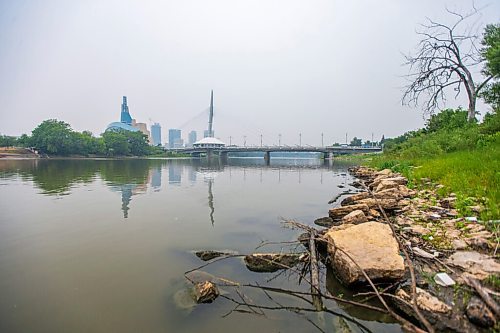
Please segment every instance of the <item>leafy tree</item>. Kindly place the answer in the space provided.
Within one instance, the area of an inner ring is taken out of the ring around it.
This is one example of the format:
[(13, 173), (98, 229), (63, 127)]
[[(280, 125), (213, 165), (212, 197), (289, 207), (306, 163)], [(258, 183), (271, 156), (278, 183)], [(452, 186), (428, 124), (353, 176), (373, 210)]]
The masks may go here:
[(130, 147), (124, 130), (108, 130), (102, 134), (105, 146), (106, 154), (109, 156), (125, 156), (130, 154)]
[(148, 140), (146, 135), (139, 131), (135, 132), (128, 131), (126, 134), (130, 149), (130, 153), (135, 156), (141, 156), (146, 155), (150, 152), (149, 147)]
[[(476, 10), (464, 15), (447, 10), (456, 19), (454, 24), (448, 25), (428, 19), (428, 24), (422, 24), (422, 30), (417, 32), (421, 37), (417, 52), (406, 56), (406, 64), (411, 69), (408, 77), (410, 84), (406, 86), (403, 98), (403, 103), (416, 105), (420, 100), (424, 100), (424, 112), (431, 114), (446, 101), (446, 92), (450, 89), (454, 89), (456, 98), (464, 88), (469, 102), (467, 117), (469, 122), (474, 121), (476, 113), (476, 101), (481, 91), (492, 78), (493, 74), (488, 70), (489, 66), (495, 67), (494, 63), (487, 65), (487, 70), (483, 72), (487, 78), (479, 78), (473, 75), (479, 65), (484, 64), (486, 59), (477, 48), (479, 37), (472, 33), (469, 27), (463, 25), (470, 21), (477, 14)], [(490, 57), (490, 53), (496, 54), (493, 47), (486, 52)]]
[(358, 137), (355, 137), (351, 140), (350, 145), (351, 146), (361, 146), (362, 144), (362, 140), (357, 138)]
[(483, 45), (481, 52), (486, 62), (483, 72), (485, 75), (492, 76), (495, 81), (487, 85), (481, 95), (487, 103), (492, 105), (493, 109), (497, 111), (500, 109), (500, 82), (497, 81), (500, 77), (500, 24), (491, 24), (486, 26), (483, 36), (483, 40), (481, 44)]
[(34, 147), (40, 151), (48, 154), (63, 155), (67, 155), (72, 153), (75, 151), (74, 146), (74, 135), (70, 125), (62, 121), (58, 121), (55, 119), (50, 119), (44, 121), (34, 129), (30, 140), (33, 147)]
[(460, 108), (456, 110), (452, 109), (446, 109), (437, 114), (433, 114), (428, 120), (426, 126), (426, 132), (435, 132), (442, 129), (459, 129), (464, 127), (468, 125), (467, 116), (467, 111)]
[(17, 144), (17, 140), (15, 137), (11, 136), (4, 135), (0, 135), (0, 147), (7, 147), (16, 146)]
[(17, 140), (17, 144), (23, 147), (30, 147), (31, 145), (31, 138), (26, 134), (22, 134)]

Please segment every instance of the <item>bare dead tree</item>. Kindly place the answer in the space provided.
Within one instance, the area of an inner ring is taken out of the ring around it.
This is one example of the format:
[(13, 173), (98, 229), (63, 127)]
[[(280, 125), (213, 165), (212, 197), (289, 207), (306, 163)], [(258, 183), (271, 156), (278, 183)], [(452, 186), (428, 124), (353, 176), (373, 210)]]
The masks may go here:
[(455, 19), (455, 24), (449, 25), (438, 23), (427, 17), (427, 24), (421, 24), (421, 29), (416, 33), (422, 38), (418, 44), (416, 53), (405, 56), (406, 61), (404, 65), (409, 66), (410, 72), (407, 76), (409, 83), (405, 88), (402, 100), (403, 104), (416, 106), (423, 99), (424, 114), (431, 114), (446, 102), (446, 93), (453, 88), (456, 99), (465, 88), (468, 100), (468, 121), (474, 121), (476, 112), (476, 101), (479, 93), (493, 76), (477, 78), (480, 74), (480, 67), (484, 60), (477, 45), (481, 41), (481, 36), (478, 32), (478, 23), (474, 19), (480, 15), (475, 7), (470, 13), (462, 14), (447, 9), (448, 13)]

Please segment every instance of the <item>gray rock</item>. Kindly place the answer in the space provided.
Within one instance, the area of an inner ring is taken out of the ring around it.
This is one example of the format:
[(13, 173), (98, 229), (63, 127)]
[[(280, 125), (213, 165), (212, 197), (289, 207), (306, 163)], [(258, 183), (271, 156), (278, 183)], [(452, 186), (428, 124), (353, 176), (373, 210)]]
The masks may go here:
[(267, 253), (256, 253), (249, 255), (245, 256), (244, 261), (248, 269), (255, 272), (275, 272), (282, 269), (286, 269), (292, 267), (296, 265), (300, 262), (300, 258), (302, 254), (289, 254)]
[(340, 221), (336, 221), (330, 217), (323, 217), (316, 219), (314, 222), (315, 224), (320, 226), (329, 228), (332, 226), (336, 225), (340, 225), (341, 223)]
[(452, 247), (456, 250), (463, 250), (467, 248), (467, 243), (464, 241), (460, 239), (454, 239), (452, 242)]
[(195, 252), (195, 255), (199, 258), (204, 261), (208, 261), (213, 259), (219, 257), (231, 254), (231, 253), (222, 252), (209, 250), (205, 250), (203, 251), (199, 251)]

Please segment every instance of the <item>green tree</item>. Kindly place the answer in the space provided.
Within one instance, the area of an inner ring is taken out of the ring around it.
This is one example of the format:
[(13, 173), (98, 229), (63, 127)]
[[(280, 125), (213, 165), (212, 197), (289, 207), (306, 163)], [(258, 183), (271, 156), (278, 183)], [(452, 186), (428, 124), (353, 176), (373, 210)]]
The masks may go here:
[(72, 153), (75, 151), (74, 142), (74, 135), (70, 125), (62, 121), (59, 121), (55, 119), (50, 119), (44, 121), (33, 130), (30, 141), (33, 147), (44, 153), (59, 155), (67, 155)]
[(11, 136), (4, 135), (0, 135), (0, 147), (7, 147), (16, 146), (17, 144), (17, 140), (15, 137)]
[(487, 85), (481, 95), (486, 102), (492, 106), (497, 113), (500, 108), (500, 82), (497, 81), (500, 77), (500, 24), (491, 24), (486, 26), (483, 36), (482, 47), (481, 53), (486, 62), (485, 66), (482, 73), (487, 76), (492, 76), (493, 82)]
[(425, 128), (427, 132), (435, 132), (443, 129), (450, 130), (463, 128), (468, 125), (467, 115), (467, 111), (460, 108), (456, 110), (452, 109), (447, 109), (443, 110), (437, 114), (433, 114), (428, 120)]
[(128, 131), (126, 134), (130, 149), (130, 153), (135, 156), (141, 156), (146, 155), (150, 152), (149, 148), (148, 140), (146, 135), (139, 131), (135, 132)]
[(362, 144), (362, 140), (356, 137), (355, 137), (351, 140), (350, 145), (351, 146), (361, 146)]
[(130, 146), (126, 135), (124, 130), (108, 130), (102, 134), (103, 139), (104, 141), (106, 154), (109, 156), (125, 156), (130, 154)]
[(27, 134), (23, 134), (17, 139), (17, 143), (19, 146), (26, 147), (30, 147), (31, 145), (31, 136), (30, 138)]

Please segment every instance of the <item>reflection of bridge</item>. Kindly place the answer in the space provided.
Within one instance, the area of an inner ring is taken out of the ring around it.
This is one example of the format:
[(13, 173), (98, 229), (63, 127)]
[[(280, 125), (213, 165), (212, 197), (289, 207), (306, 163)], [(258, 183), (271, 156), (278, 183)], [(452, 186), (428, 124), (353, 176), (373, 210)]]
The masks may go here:
[(216, 155), (223, 159), (227, 158), (228, 154), (233, 153), (260, 152), (264, 153), (264, 158), (268, 163), (271, 158), (271, 153), (295, 153), (299, 152), (306, 153), (320, 153), (326, 160), (334, 156), (354, 154), (382, 152), (382, 147), (367, 147), (345, 146), (328, 146), (324, 147), (302, 146), (272, 146), (250, 147), (226, 146), (228, 147), (208, 148), (195, 147), (193, 148), (179, 148), (169, 149), (168, 151), (179, 153), (188, 154), (195, 157), (199, 157), (203, 155), (209, 157)]

